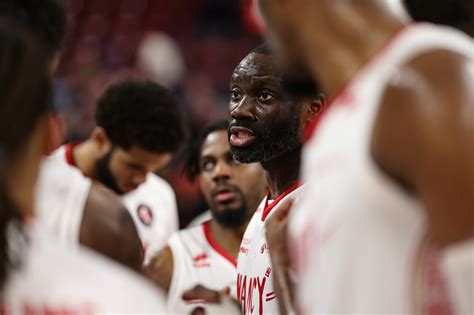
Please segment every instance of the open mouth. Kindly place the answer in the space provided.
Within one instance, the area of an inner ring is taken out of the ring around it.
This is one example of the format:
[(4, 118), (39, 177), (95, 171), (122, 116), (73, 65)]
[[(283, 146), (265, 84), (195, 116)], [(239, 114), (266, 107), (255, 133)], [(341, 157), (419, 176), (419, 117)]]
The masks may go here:
[(227, 203), (233, 201), (236, 197), (236, 192), (230, 189), (226, 188), (223, 188), (218, 190), (213, 194), (216, 201), (220, 203)]
[(230, 130), (231, 135), (229, 140), (231, 145), (233, 146), (240, 147), (244, 147), (249, 145), (255, 141), (256, 137), (253, 132), (253, 131), (247, 128), (241, 127), (231, 127)]

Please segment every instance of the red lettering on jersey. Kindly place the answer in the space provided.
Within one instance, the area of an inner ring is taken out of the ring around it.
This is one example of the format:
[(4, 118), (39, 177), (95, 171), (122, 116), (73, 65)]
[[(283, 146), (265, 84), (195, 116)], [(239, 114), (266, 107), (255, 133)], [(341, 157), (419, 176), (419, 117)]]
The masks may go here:
[(239, 273), (237, 279), (237, 296), (238, 300), (242, 306), (243, 308), (243, 313), (246, 314), (246, 298), (245, 293), (246, 295), (246, 290), (247, 276), (245, 276)]
[(258, 283), (259, 299), (259, 314), (262, 315), (263, 315), (263, 293), (265, 286), (267, 278), (263, 277), (261, 282), (260, 279), (261, 278), (257, 278)]
[(241, 246), (239, 249), (239, 253), (241, 253), (247, 255), (248, 255), (248, 253), (249, 249), (245, 247)]
[(265, 277), (268, 277), (266, 278), (270, 277), (270, 275), (272, 270), (270, 267), (266, 269)]
[(253, 291), (256, 287), (256, 283), (255, 278), (250, 278), (249, 281), (247, 297), (247, 309), (251, 315), (252, 314), (253, 314), (254, 309), (253, 300)]
[[(247, 286), (247, 275), (238, 274), (237, 279), (237, 297), (239, 301), (243, 308), (243, 314), (253, 314), (255, 310), (255, 307), (253, 299), (254, 295), (254, 290), (257, 289), (259, 297), (258, 304), (258, 314), (263, 315), (264, 307), (264, 302), (263, 298), (267, 277), (249, 277)], [(267, 297), (264, 301), (268, 301)]]

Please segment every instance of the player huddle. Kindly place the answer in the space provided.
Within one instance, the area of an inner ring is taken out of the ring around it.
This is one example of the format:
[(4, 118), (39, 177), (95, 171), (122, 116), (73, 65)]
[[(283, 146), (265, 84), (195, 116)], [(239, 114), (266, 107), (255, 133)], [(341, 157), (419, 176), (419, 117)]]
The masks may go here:
[[(52, 78), (60, 58), (66, 20), (64, 8), (54, 0), (1, 0), (0, 5), (0, 275), (1, 314), (474, 314), (474, 120), (474, 40), (474, 2), (454, 0), (447, 5), (439, 1), (405, 0), (408, 11), (415, 19), (449, 26), (415, 22), (392, 1), (259, 0), (259, 6), (268, 28), (268, 43), (258, 46), (240, 61), (229, 80), (229, 120), (212, 123), (197, 136), (190, 136), (179, 102), (168, 89), (149, 81), (126, 80), (112, 84), (96, 102), (95, 127), (85, 142), (64, 144), (61, 120), (52, 107)], [(206, 217), (178, 232), (178, 212), (173, 188), (154, 173), (167, 165), (181, 148), (187, 153), (185, 172), (191, 181), (197, 181), (209, 208)]]

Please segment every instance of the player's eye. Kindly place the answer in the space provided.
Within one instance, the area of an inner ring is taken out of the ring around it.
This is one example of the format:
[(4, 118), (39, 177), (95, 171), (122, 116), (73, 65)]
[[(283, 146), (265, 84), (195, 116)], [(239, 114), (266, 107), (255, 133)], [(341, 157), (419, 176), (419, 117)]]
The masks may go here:
[(267, 102), (272, 100), (275, 99), (275, 96), (268, 92), (263, 92), (258, 95), (258, 99), (263, 102)]
[(242, 96), (240, 91), (237, 89), (232, 89), (230, 93), (231, 101), (235, 101), (233, 102), (240, 100)]
[(215, 166), (215, 162), (211, 161), (205, 161), (201, 163), (201, 171), (209, 172), (213, 170)]

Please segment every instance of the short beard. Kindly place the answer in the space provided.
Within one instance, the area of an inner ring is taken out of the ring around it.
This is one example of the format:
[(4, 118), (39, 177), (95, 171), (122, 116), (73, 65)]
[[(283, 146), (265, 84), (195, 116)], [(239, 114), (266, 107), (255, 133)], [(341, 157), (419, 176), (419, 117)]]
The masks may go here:
[(212, 216), (214, 220), (221, 225), (226, 228), (237, 228), (241, 226), (247, 222), (249, 218), (247, 212), (247, 208), (245, 204), (242, 204), (242, 206), (238, 208), (228, 209), (218, 212), (212, 212)]
[[(258, 126), (258, 124), (247, 122), (238, 122), (230, 126), (240, 126), (248, 128), (254, 132), (256, 136), (256, 141), (246, 147), (238, 147), (230, 145), (230, 150), (235, 160), (241, 163), (253, 163), (258, 162), (262, 163), (273, 161), (288, 155), (290, 152), (298, 152), (302, 148), (300, 126), (300, 116), (296, 111), (286, 120), (271, 126)], [(230, 139), (230, 130), (229, 137)]]
[(98, 181), (119, 195), (123, 195), (124, 194), (119, 188), (115, 179), (110, 171), (110, 162), (112, 154), (116, 147), (112, 147), (109, 152), (100, 158), (96, 162), (96, 169)]

